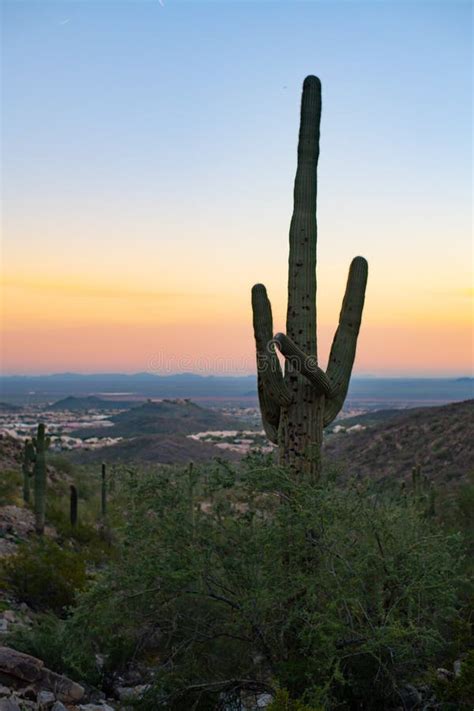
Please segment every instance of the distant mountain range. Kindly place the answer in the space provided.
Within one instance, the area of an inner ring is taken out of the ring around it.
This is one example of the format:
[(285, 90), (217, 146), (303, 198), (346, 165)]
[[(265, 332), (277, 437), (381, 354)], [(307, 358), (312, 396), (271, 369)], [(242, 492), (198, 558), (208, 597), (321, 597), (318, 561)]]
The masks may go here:
[(149, 373), (125, 374), (78, 374), (67, 373), (61, 374), (34, 376), (0, 376), (0, 391), (2, 400), (25, 403), (44, 403), (71, 396), (82, 397), (96, 396), (100, 398), (111, 397), (122, 400), (152, 397), (218, 397), (245, 397), (250, 392), (256, 393), (256, 378), (252, 375), (240, 377), (220, 376), (202, 376), (188, 373), (166, 376), (156, 375)]
[[(256, 379), (254, 375), (240, 376), (205, 376), (189, 373), (165, 376), (148, 373), (126, 374), (94, 374), (86, 375), (66, 373), (61, 374), (34, 376), (0, 376), (0, 391), (2, 401), (17, 404), (49, 403), (71, 396), (85, 398), (92, 396), (104, 399), (112, 398), (121, 401), (151, 397), (158, 398), (174, 397), (198, 399), (256, 399)], [(410, 405), (448, 402), (468, 399), (474, 397), (474, 379), (470, 377), (449, 378), (363, 378), (354, 377), (351, 381), (347, 401), (367, 402), (371, 407), (389, 403), (396, 406), (406, 403)]]

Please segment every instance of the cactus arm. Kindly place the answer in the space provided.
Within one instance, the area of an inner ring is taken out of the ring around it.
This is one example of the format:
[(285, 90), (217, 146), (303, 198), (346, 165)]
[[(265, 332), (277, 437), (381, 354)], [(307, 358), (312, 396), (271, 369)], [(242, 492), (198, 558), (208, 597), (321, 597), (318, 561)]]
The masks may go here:
[(264, 382), (268, 387), (269, 392), (272, 398), (274, 397), (280, 405), (284, 407), (290, 405), (293, 399), (293, 395), (283, 379), (281, 368), (276, 352), (275, 345), (272, 338), (268, 343), (266, 348), (267, 360), (267, 367), (262, 371), (264, 378)]
[(34, 463), (35, 459), (35, 453), (33, 443), (27, 440), (25, 444), (25, 457), (29, 463)]
[(356, 351), (357, 340), (362, 318), (368, 272), (367, 261), (362, 257), (355, 257), (351, 264), (345, 293), (339, 319), (339, 324), (335, 334), (328, 362), (327, 374), (336, 391), (335, 395), (326, 404), (324, 420), (324, 427), (332, 422), (342, 407), (346, 396)]
[(321, 395), (323, 394), (328, 397), (332, 397), (335, 393), (334, 387), (325, 372), (317, 366), (316, 359), (312, 356), (308, 356), (287, 336), (281, 333), (277, 333), (274, 338), (281, 352), (293, 368), (307, 379), (315, 389), (316, 394)]
[(264, 431), (271, 442), (277, 443), (280, 414), (280, 406), (276, 399), (273, 399), (264, 383), (264, 369), (269, 368), (269, 357), (266, 352), (266, 345), (272, 333), (272, 316), (271, 307), (264, 285), (256, 284), (252, 290), (252, 299), (253, 321), (257, 358), (257, 386), (259, 403)]
[(294, 208), (290, 226), (289, 240), (290, 244), (288, 289), (287, 334), (292, 341), (306, 353), (314, 354), (317, 362), (316, 319), (316, 250), (317, 234), (316, 211), (317, 179), (317, 165), (319, 154), (319, 132), (321, 109), (321, 84), (317, 77), (309, 76), (304, 80), (301, 108), (301, 117), (299, 134), (297, 171), (294, 186)]
[(280, 407), (275, 401), (268, 397), (260, 375), (257, 375), (257, 384), (258, 396), (263, 428), (267, 437), (272, 443), (277, 444), (278, 442), (278, 428), (280, 417)]
[(263, 413), (268, 423), (274, 428), (278, 428), (280, 406), (290, 404), (292, 396), (284, 381), (278, 357), (270, 344), (273, 337), (273, 329), (271, 305), (265, 287), (261, 284), (257, 284), (252, 289), (252, 303), (254, 332), (257, 355), (257, 369), (259, 384), (259, 390), (262, 394), (264, 409)]

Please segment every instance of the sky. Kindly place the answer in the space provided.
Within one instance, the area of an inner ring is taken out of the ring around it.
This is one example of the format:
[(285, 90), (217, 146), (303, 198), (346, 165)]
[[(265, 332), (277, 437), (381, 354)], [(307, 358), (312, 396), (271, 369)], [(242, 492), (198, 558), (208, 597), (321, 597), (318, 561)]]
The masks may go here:
[(2, 370), (7, 374), (64, 372), (128, 372), (246, 374), (256, 370), (249, 293), (254, 282), (265, 282), (272, 302), (275, 331), (285, 331), (289, 223), (291, 218), (301, 86), (308, 73), (321, 77), (323, 96), (318, 193), (318, 346), (320, 363), (324, 368), (337, 321), (350, 260), (359, 253), (369, 261), (369, 283), (354, 373), (361, 376), (466, 375), (472, 373), (471, 110), (472, 9), (469, 1), (313, 2), (134, 0), (59, 1), (2, 0)]

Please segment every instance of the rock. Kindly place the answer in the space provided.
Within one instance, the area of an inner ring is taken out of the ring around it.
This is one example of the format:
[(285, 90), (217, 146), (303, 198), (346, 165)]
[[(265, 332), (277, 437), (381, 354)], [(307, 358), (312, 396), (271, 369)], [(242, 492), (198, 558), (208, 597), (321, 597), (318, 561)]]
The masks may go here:
[(37, 693), (34, 687), (35, 686), (28, 686), (24, 688), (17, 692), (22, 698), (25, 698), (31, 700), (36, 700), (37, 696)]
[(85, 692), (83, 687), (75, 682), (64, 676), (58, 674), (48, 669), (44, 669), (41, 679), (42, 686), (47, 688), (53, 690), (58, 699), (66, 703), (78, 703), (83, 697)]
[(454, 661), (453, 666), (454, 676), (457, 677), (461, 676), (462, 668), (462, 663), (460, 659), (458, 659)]
[(106, 702), (106, 697), (105, 693), (95, 688), (85, 685), (85, 692), (87, 703), (92, 704), (100, 704)]
[[(18, 699), (18, 702), (22, 711), (38, 711), (38, 706), (36, 702), (37, 701), (31, 701), (20, 698), (22, 699)], [(16, 697), (15, 700), (17, 700)]]
[(67, 709), (62, 702), (58, 701), (56, 701), (53, 706), (52, 705), (51, 711), (68, 711)]
[(112, 707), (105, 703), (101, 704), (91, 704), (81, 705), (78, 707), (80, 711), (115, 711)]
[(55, 694), (50, 691), (45, 690), (41, 690), (37, 696), (37, 702), (39, 706), (40, 711), (43, 711), (43, 709), (49, 709), (54, 703), (56, 699)]
[(10, 689), (7, 687), (0, 684), (0, 697), (5, 696), (9, 696), (10, 694)]
[(8, 631), (8, 622), (6, 619), (2, 618), (0, 620), (0, 634), (6, 634)]
[(8, 621), (6, 622), (9, 622), (14, 623), (16, 620), (16, 616), (13, 610), (5, 610), (3, 613), (3, 619)]
[(444, 668), (439, 668), (436, 670), (436, 674), (437, 678), (443, 681), (447, 681), (453, 677), (453, 673), (448, 670)]
[(44, 662), (34, 657), (17, 651), (8, 647), (0, 647), (0, 672), (9, 676), (29, 682), (34, 682), (40, 679), (44, 666)]
[(114, 690), (116, 691), (120, 701), (123, 702), (135, 700), (140, 698), (151, 687), (148, 685), (135, 685), (137, 686), (125, 687), (118, 687)]
[(16, 701), (12, 699), (8, 699), (4, 698), (0, 700), (0, 711), (21, 711), (20, 707)]
[(404, 705), (404, 709), (413, 709), (417, 708), (422, 701), (421, 695), (415, 687), (407, 683), (400, 691), (400, 695)]
[(84, 695), (84, 688), (75, 682), (46, 668), (43, 661), (32, 656), (17, 651), (8, 647), (0, 647), (0, 674), (4, 677), (11, 677), (13, 684), (18, 685), (18, 681), (32, 683), (38, 691), (52, 691), (58, 699), (66, 703), (74, 703), (80, 701)]

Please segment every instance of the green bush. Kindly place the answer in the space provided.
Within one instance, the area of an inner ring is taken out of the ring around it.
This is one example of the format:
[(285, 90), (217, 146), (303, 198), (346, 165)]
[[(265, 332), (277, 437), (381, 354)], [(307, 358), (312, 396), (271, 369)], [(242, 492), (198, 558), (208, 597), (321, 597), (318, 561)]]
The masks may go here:
[(78, 553), (63, 548), (47, 538), (22, 543), (15, 555), (6, 558), (2, 563), (0, 571), (0, 578), (5, 588), (11, 591), (19, 601), (24, 602), (37, 611), (50, 610), (58, 614), (64, 614), (65, 610), (74, 603), (77, 593), (85, 587), (86, 581), (86, 574), (84, 560)]
[(64, 636), (64, 621), (52, 613), (39, 613), (36, 620), (33, 628), (23, 627), (17, 627), (14, 632), (10, 633), (6, 639), (6, 643), (16, 649), (39, 658), (50, 668), (62, 668), (63, 664), (64, 650), (65, 641)]
[(427, 681), (433, 689), (437, 698), (442, 704), (441, 709), (454, 709), (457, 711), (471, 711), (474, 707), (474, 650), (471, 649), (461, 661), (461, 667), (459, 675), (446, 678), (437, 674), (434, 669), (427, 677)]
[(278, 690), (273, 700), (267, 708), (267, 711), (323, 711), (322, 707), (310, 707), (300, 701), (291, 699), (287, 690)]
[(190, 472), (170, 469), (160, 475), (143, 473), (124, 479), (118, 500), (124, 505), (117, 557), (79, 598), (78, 605), (64, 625), (62, 667), (97, 683), (94, 655), (98, 650), (106, 659), (105, 671), (115, 672), (139, 657), (155, 668), (155, 683), (148, 697), (140, 702), (140, 709), (218, 709), (223, 700), (237, 700), (251, 690), (287, 689), (287, 708), (339, 709), (363, 708), (367, 711), (390, 707), (402, 685), (418, 677), (443, 650), (445, 636), (456, 617), (462, 546), (459, 535), (448, 535), (410, 499), (375, 492), (367, 485), (353, 482), (343, 489), (327, 478), (315, 487), (295, 481), (285, 470), (269, 466), (265, 460), (252, 459), (238, 472), (227, 465)]
[(0, 506), (12, 505), (13, 504), (20, 505), (23, 503), (21, 490), (22, 484), (22, 475), (20, 471), (12, 470), (2, 471), (2, 474), (0, 478)]

